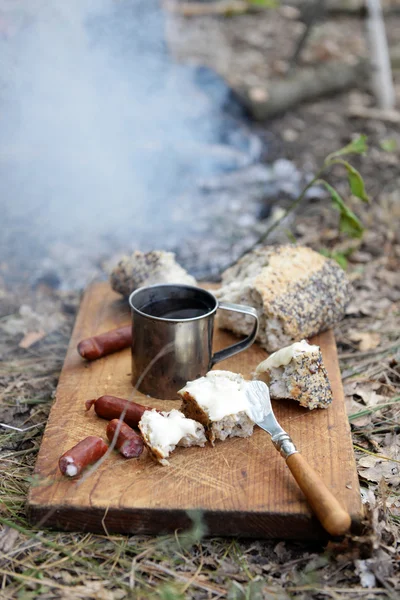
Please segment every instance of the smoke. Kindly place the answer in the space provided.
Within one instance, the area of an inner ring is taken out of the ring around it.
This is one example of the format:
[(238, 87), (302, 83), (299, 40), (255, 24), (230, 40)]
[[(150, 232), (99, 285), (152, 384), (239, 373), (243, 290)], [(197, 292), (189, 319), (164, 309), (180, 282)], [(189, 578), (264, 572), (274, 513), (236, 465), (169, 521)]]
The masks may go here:
[[(168, 237), (168, 226), (175, 221), (191, 223), (195, 217), (182, 194), (195, 179), (243, 164), (243, 156), (234, 146), (221, 146), (221, 108), (226, 100), (227, 90), (221, 82), (206, 77), (199, 86), (200, 70), (173, 64), (165, 47), (163, 15), (156, 0), (0, 0), (0, 206), (4, 228), (10, 223), (14, 231), (3, 237), (2, 253), (20, 253), (28, 265), (39, 257), (50, 255), (56, 244), (78, 254), (105, 254), (104, 240), (112, 240), (113, 249), (165, 247), (174, 243)], [(214, 151), (204, 150), (211, 144)]]

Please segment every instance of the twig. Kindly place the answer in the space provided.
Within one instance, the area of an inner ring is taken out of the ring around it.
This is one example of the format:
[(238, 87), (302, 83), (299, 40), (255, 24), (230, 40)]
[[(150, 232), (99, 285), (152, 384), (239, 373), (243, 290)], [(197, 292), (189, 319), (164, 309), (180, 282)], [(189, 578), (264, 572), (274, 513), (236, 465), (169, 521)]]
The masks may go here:
[(314, 0), (311, 6), (307, 4), (307, 11), (303, 19), (306, 25), (306, 27), (299, 40), (296, 48), (289, 62), (291, 70), (296, 66), (301, 52), (308, 39), (311, 32), (312, 28), (315, 23), (322, 15), (325, 9), (326, 0)]
[(348, 418), (350, 421), (372, 413), (378, 411), (382, 409), (396, 404), (400, 402), (400, 396), (392, 401), (384, 404), (374, 406), (350, 415), (349, 414)]
[(34, 428), (39, 427), (45, 424), (47, 422), (45, 421), (25, 428), (21, 428), (9, 425), (4, 423), (0, 423), (0, 427), (2, 427), (8, 429), (9, 429), (23, 433)]
[(367, 0), (368, 11), (367, 28), (371, 50), (372, 74), (372, 80), (376, 99), (379, 108), (385, 110), (392, 110), (395, 102), (395, 96), (388, 45), (382, 13), (381, 0)]
[(400, 464), (400, 460), (399, 460), (372, 452), (361, 447), (356, 444), (353, 444), (353, 447), (358, 450), (375, 457), (379, 459), (385, 460), (393, 462)]
[(339, 587), (335, 588), (331, 587), (327, 588), (320, 586), (305, 585), (303, 586), (289, 586), (285, 588), (287, 592), (292, 593), (290, 592), (312, 591), (328, 595), (332, 592), (337, 592), (341, 594), (346, 594), (344, 593), (362, 595), (375, 593), (378, 594), (387, 594), (387, 590), (380, 588), (361, 588), (356, 587), (352, 588), (345, 588)]
[(254, 12), (257, 8), (259, 12), (262, 7), (253, 5), (245, 0), (228, 0), (212, 2), (205, 4), (201, 2), (177, 2), (173, 0), (165, 0), (163, 3), (164, 8), (170, 12), (179, 14), (185, 17), (214, 16), (227, 16), (244, 14), (250, 12)]
[(396, 124), (400, 123), (400, 112), (396, 110), (383, 110), (379, 108), (370, 108), (362, 106), (355, 105), (348, 108), (347, 112), (347, 116), (355, 118), (369, 119), (392, 123)]
[(378, 348), (373, 350), (363, 352), (347, 353), (339, 354), (338, 357), (340, 360), (344, 360), (354, 358), (358, 359), (370, 356), (374, 356), (400, 348), (400, 342), (397, 341), (395, 344), (382, 348)]
[(309, 188), (311, 188), (324, 172), (328, 165), (324, 164), (320, 169), (312, 180), (306, 185), (301, 193), (289, 206), (284, 212), (282, 216), (270, 225), (265, 232), (263, 232), (255, 242), (227, 265), (222, 269), (224, 270), (230, 267), (243, 257), (253, 251), (257, 246), (265, 241), (274, 230), (278, 228), (281, 224), (288, 216), (303, 200)]
[(159, 572), (180, 580), (186, 583), (190, 582), (191, 585), (200, 589), (214, 593), (219, 594), (226, 594), (226, 589), (222, 588), (218, 586), (200, 582), (187, 577), (181, 573), (175, 572), (168, 568), (158, 564), (153, 563), (147, 560), (137, 566), (139, 567), (139, 570), (142, 565), (148, 568), (154, 572)]

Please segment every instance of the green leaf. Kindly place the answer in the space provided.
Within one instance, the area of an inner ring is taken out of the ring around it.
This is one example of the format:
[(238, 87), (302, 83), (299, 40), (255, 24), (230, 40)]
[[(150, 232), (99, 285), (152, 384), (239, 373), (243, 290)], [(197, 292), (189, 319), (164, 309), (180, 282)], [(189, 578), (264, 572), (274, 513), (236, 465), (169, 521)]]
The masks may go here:
[(339, 223), (339, 230), (344, 233), (354, 238), (361, 238), (363, 234), (364, 230), (360, 222), (354, 213), (349, 209), (347, 213), (341, 213)]
[(331, 251), (325, 248), (319, 249), (319, 253), (328, 258), (330, 258), (334, 260), (341, 266), (343, 270), (346, 270), (348, 265), (348, 261), (344, 252), (337, 252)]
[(183, 592), (180, 591), (176, 585), (172, 584), (164, 584), (160, 586), (159, 585), (156, 592), (158, 597), (162, 600), (185, 600), (185, 596)]
[(383, 150), (390, 153), (395, 152), (398, 148), (398, 146), (396, 140), (392, 138), (388, 138), (383, 140), (379, 143), (379, 144), (382, 150)]
[(240, 584), (234, 580), (228, 592), (228, 600), (261, 600), (264, 598), (263, 591), (264, 582), (261, 579), (251, 581), (247, 584)]
[(337, 157), (349, 154), (363, 154), (368, 150), (367, 143), (367, 135), (361, 135), (350, 143), (341, 149), (331, 154), (326, 158), (325, 163), (329, 162), (333, 159)]
[(204, 520), (204, 516), (201, 510), (194, 509), (192, 510), (188, 510), (187, 513), (188, 517), (192, 520), (192, 525), (190, 529), (188, 529), (178, 536), (180, 546), (184, 548), (188, 548), (200, 542), (207, 532), (207, 527)]
[(364, 202), (369, 203), (369, 198), (367, 194), (365, 189), (365, 185), (362, 176), (352, 165), (348, 164), (346, 166), (348, 173), (348, 178), (351, 191), (353, 195), (359, 198)]
[(359, 198), (363, 201), (367, 203), (369, 202), (369, 198), (367, 194), (365, 189), (365, 185), (362, 177), (358, 170), (353, 167), (350, 163), (342, 159), (338, 159), (333, 162), (344, 165), (348, 173), (348, 179), (350, 188), (353, 195)]
[(333, 253), (332, 254), (332, 258), (341, 266), (343, 270), (346, 270), (348, 265), (348, 261), (346, 257), (343, 253), (339, 252), (335, 252)]
[(280, 5), (279, 4), (279, 0), (247, 0), (248, 4), (258, 6), (262, 6), (268, 8), (275, 8)]
[(339, 228), (341, 232), (355, 238), (361, 238), (364, 230), (362, 225), (358, 218), (347, 206), (337, 191), (329, 183), (324, 180), (319, 180), (320, 183), (324, 185), (331, 195), (333, 206), (340, 212)]
[(288, 239), (291, 244), (296, 244), (297, 242), (297, 240), (293, 233), (288, 229), (285, 229), (284, 232), (286, 235)]

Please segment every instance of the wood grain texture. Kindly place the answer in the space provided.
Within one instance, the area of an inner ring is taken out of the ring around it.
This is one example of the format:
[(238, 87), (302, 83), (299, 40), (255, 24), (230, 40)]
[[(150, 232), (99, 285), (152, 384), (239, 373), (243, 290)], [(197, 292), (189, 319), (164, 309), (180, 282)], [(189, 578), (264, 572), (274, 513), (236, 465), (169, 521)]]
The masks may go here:
[[(313, 515), (285, 462), (272, 445), (269, 435), (257, 427), (252, 437), (245, 439), (235, 438), (216, 443), (215, 447), (178, 448), (172, 455), (169, 468), (156, 464), (145, 451), (139, 459), (126, 460), (115, 452), (89, 476), (73, 481), (62, 476), (58, 469), (58, 457), (87, 435), (99, 435), (105, 439), (107, 422), (96, 416), (93, 410), (85, 412), (85, 400), (108, 394), (130, 399), (165, 410), (179, 407), (179, 401), (153, 400), (134, 390), (130, 382), (131, 365), (129, 348), (88, 364), (79, 355), (75, 347), (80, 340), (129, 323), (130, 319), (128, 307), (106, 283), (92, 285), (85, 293), (73, 332), (35, 468), (36, 481), (29, 494), (28, 509), (31, 521), (37, 525), (79, 531), (138, 533), (164, 533), (187, 527), (192, 523), (187, 511), (201, 509), (209, 534), (298, 539), (322, 539), (327, 535)], [(313, 338), (312, 343), (320, 345), (334, 393), (334, 401), (328, 409), (309, 411), (290, 401), (274, 402), (274, 410), (278, 420), (291, 437), (307, 461), (321, 476), (326, 485), (357, 522), (361, 515), (360, 494), (333, 333), (329, 331)], [(239, 372), (247, 378), (267, 355), (257, 344), (250, 349), (219, 364), (218, 368)], [(214, 349), (220, 349), (232, 343), (233, 335), (216, 328)]]

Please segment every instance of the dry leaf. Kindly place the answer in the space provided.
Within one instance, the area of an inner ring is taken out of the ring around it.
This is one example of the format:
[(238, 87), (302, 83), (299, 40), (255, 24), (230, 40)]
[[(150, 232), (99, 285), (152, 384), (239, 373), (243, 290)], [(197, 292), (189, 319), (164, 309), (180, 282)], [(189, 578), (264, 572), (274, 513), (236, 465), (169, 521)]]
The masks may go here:
[(27, 349), (36, 343), (44, 337), (46, 336), (46, 332), (42, 330), (38, 331), (31, 331), (25, 334), (22, 340), (20, 341), (19, 346), (20, 348)]
[[(355, 414), (363, 410), (365, 410), (365, 406), (353, 400), (353, 396), (345, 396), (345, 401), (346, 411), (348, 416)], [(351, 424), (359, 426), (366, 426), (371, 422), (373, 414), (369, 412), (369, 414), (355, 418), (351, 418)]]
[[(359, 472), (360, 476), (369, 481), (378, 483), (383, 478), (387, 484), (395, 487), (400, 485), (400, 463), (382, 458), (378, 455), (367, 454), (361, 457), (358, 461)], [(396, 435), (394, 438), (390, 437), (390, 445), (384, 446), (379, 454), (383, 456), (397, 460), (399, 460), (399, 448), (397, 442)]]
[(392, 307), (392, 302), (386, 297), (379, 298), (373, 297), (370, 290), (363, 290), (363, 294), (358, 290), (355, 299), (350, 302), (346, 308), (345, 313), (348, 316), (357, 316), (361, 315), (368, 316), (372, 316), (377, 319), (381, 319), (385, 317), (387, 313)]
[(363, 352), (377, 348), (381, 342), (381, 337), (379, 333), (371, 332), (361, 332), (353, 330), (350, 330), (348, 336), (351, 341), (358, 343), (358, 349)]
[(3, 530), (0, 533), (0, 551), (6, 555), (14, 546), (19, 536), (19, 534), (16, 530), (9, 527), (5, 526)]
[(126, 596), (126, 592), (123, 590), (117, 590), (113, 591), (106, 588), (109, 582), (107, 581), (88, 581), (83, 585), (77, 585), (68, 589), (65, 589), (60, 597), (63, 600), (86, 600), (90, 599), (103, 600), (119, 600)]
[(377, 393), (375, 390), (379, 389), (382, 385), (378, 382), (350, 382), (345, 385), (344, 389), (346, 396), (352, 396), (356, 403), (361, 397), (361, 399), (367, 407), (373, 407), (381, 403), (385, 403), (387, 401), (387, 397)]
[(374, 407), (387, 401), (387, 397), (377, 393), (375, 390), (379, 389), (382, 385), (378, 382), (365, 382), (349, 381), (344, 386), (344, 391), (346, 398), (346, 408), (349, 415), (364, 409), (365, 408), (360, 402), (360, 398), (366, 407)]
[(369, 570), (369, 566), (366, 560), (355, 560), (355, 569), (357, 574), (359, 575), (361, 586), (365, 588), (372, 588), (376, 586), (376, 579), (374, 574)]

